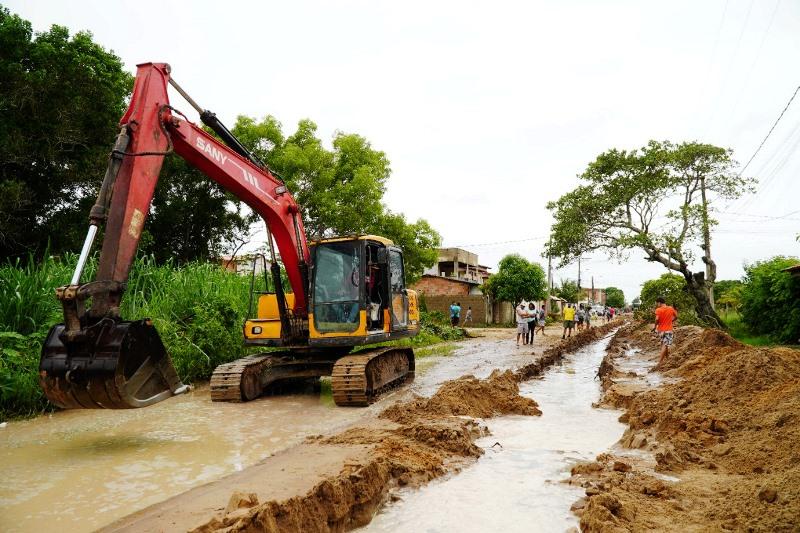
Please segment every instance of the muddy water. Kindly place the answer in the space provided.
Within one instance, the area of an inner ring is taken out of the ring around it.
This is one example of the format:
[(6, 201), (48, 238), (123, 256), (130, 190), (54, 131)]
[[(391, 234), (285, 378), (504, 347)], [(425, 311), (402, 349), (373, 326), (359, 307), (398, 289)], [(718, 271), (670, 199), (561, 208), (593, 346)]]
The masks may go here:
[(535, 399), (543, 412), (542, 417), (505, 417), (487, 421), (492, 435), (477, 442), (487, 451), (478, 462), (457, 475), (432, 483), (421, 489), (400, 491), (402, 500), (384, 508), (363, 531), (417, 532), (472, 531), (501, 531), (505, 533), (519, 531), (563, 531), (579, 523), (569, 509), (572, 503), (584, 494), (582, 489), (561, 483), (575, 462), (589, 460), (610, 447), (621, 437), (625, 426), (617, 421), (620, 411), (591, 408), (591, 404), (600, 398), (600, 386), (594, 378), (608, 342), (604, 339), (568, 357), (562, 365), (547, 372), (543, 379), (527, 382), (521, 386), (521, 394)]
[(62, 412), (28, 421), (12, 422), (0, 430), (0, 531), (91, 531), (118, 518), (191, 488), (248, 466), (315, 433), (326, 433), (351, 422), (361, 415), (357, 409), (336, 409), (328, 394), (299, 394), (263, 398), (246, 404), (211, 403), (207, 387), (142, 410), (110, 411), (88, 410)]
[(484, 377), (494, 368), (511, 368), (530, 361), (514, 348), (509, 331), (487, 331), (487, 337), (468, 341), (459, 347), (452, 356), (418, 359), (416, 383), (368, 408), (336, 409), (329, 393), (311, 393), (269, 397), (243, 404), (211, 403), (207, 387), (144, 409), (120, 411), (78, 410), (61, 412), (27, 421), (11, 422), (0, 429), (0, 531), (90, 531), (152, 504), (251, 465), (268, 456), (299, 442), (308, 435), (333, 432), (384, 408), (388, 402), (406, 397), (409, 393), (432, 394), (442, 382), (469, 373)]

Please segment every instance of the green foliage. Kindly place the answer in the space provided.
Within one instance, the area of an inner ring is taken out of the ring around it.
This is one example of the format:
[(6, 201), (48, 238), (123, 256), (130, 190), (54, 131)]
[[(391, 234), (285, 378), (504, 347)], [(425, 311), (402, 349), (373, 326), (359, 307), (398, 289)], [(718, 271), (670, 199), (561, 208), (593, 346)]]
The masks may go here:
[(568, 302), (575, 303), (580, 299), (581, 291), (576, 281), (567, 279), (562, 279), (560, 285), (555, 288), (555, 293), (558, 297), (562, 298)]
[(740, 290), (743, 283), (741, 280), (721, 280), (714, 283), (715, 297), (721, 297), (728, 293), (732, 290)]
[(160, 262), (171, 260), (180, 264), (196, 260), (207, 260), (218, 257), (228, 250), (235, 249), (247, 238), (250, 223), (256, 220), (255, 214), (244, 212), (242, 202), (233, 196), (198, 170), (188, 165), (181, 157), (173, 156), (166, 157), (152, 202), (151, 209), (139, 247), (140, 253), (153, 256)]
[(233, 131), (242, 142), (284, 179), (301, 208), (306, 231), (313, 238), (355, 234), (379, 234), (392, 240), (404, 250), (407, 282), (411, 283), (420, 277), (424, 269), (435, 262), (441, 237), (423, 218), (410, 224), (402, 214), (391, 212), (382, 202), (391, 169), (385, 153), (374, 149), (366, 139), (356, 134), (336, 133), (330, 150), (326, 149), (318, 137), (316, 124), (308, 119), (301, 120), (294, 134), (284, 138), (281, 124), (273, 117), (267, 116), (260, 122), (251, 117), (239, 116)]
[(694, 300), (687, 290), (685, 279), (678, 274), (665, 273), (657, 279), (646, 281), (642, 286), (640, 297), (641, 306), (640, 311), (641, 316), (648, 320), (652, 319), (657, 297), (664, 297), (667, 304), (673, 306), (679, 313), (679, 322), (684, 325), (698, 323)]
[(744, 343), (754, 346), (773, 346), (777, 343), (768, 335), (761, 335), (753, 334), (743, 321), (739, 313), (734, 312), (723, 315), (723, 318), (731, 336)]
[[(737, 198), (750, 189), (752, 180), (740, 177), (734, 170), (736, 165), (729, 150), (706, 144), (692, 143), (673, 144), (669, 142), (650, 141), (645, 147), (629, 151), (612, 149), (600, 154), (580, 176), (582, 185), (548, 205), (555, 218), (546, 254), (561, 258), (562, 266), (591, 250), (605, 250), (613, 257), (624, 259), (634, 250), (643, 251), (646, 260), (659, 263), (691, 280), (691, 266), (695, 258), (694, 247), (704, 243), (704, 228), (708, 228), (709, 242), (711, 229), (717, 223), (712, 219), (711, 196), (716, 200)], [(703, 286), (692, 286), (690, 293), (705, 316), (716, 318)]]
[(783, 343), (800, 343), (800, 282), (800, 278), (781, 271), (800, 262), (799, 258), (776, 256), (769, 260), (757, 262), (745, 267), (745, 276), (741, 294), (741, 316), (749, 331), (757, 334), (768, 335), (777, 341)]
[(464, 333), (463, 328), (453, 327), (447, 317), (441, 312), (434, 311), (429, 313), (420, 312), (420, 317), (421, 329), (420, 336), (429, 335), (435, 336), (442, 341), (450, 341), (464, 338)]
[(487, 279), (483, 286), (483, 292), (501, 301), (508, 301), (515, 305), (523, 300), (540, 300), (546, 297), (546, 282), (544, 270), (539, 264), (530, 262), (518, 254), (510, 254), (500, 260), (498, 272)]
[[(741, 295), (743, 288), (743, 283), (739, 280), (723, 280), (715, 283), (715, 300), (717, 305), (722, 307), (727, 314), (730, 310), (738, 311), (741, 304)], [(724, 323), (729, 324), (727, 318)]]
[[(231, 273), (209, 263), (190, 263), (179, 268), (168, 264), (159, 265), (151, 258), (139, 258), (133, 267), (120, 312), (129, 320), (152, 318), (181, 378), (187, 382), (207, 379), (216, 366), (244, 355), (241, 327), (247, 311), (249, 278)], [(61, 320), (61, 309), (54, 295), (54, 289), (69, 279), (76, 258), (70, 257), (64, 263), (49, 259), (37, 264), (10, 263), (0, 268), (0, 418), (33, 414), (49, 408), (38, 387), (38, 363), (42, 343), (50, 326)], [(91, 262), (86, 276), (95, 268)]]
[(621, 289), (614, 287), (606, 287), (606, 305), (610, 307), (621, 308), (625, 307), (625, 300), (624, 293)]
[(132, 78), (125, 70), (120, 59), (93, 42), (90, 33), (80, 32), (71, 36), (66, 28), (53, 25), (49, 31), (34, 35), (30, 23), (0, 7), (0, 257), (23, 257), (30, 252), (42, 252), (49, 242), (52, 252), (76, 249), (83, 239), (88, 211), (106, 166), (109, 152), (132, 85)]

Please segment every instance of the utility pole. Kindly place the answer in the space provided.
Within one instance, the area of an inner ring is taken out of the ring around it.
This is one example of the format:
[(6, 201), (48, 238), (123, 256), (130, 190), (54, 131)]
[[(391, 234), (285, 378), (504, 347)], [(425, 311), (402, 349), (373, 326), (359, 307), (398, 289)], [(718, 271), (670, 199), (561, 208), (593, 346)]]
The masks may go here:
[(578, 278), (577, 282), (579, 291), (581, 288), (581, 258), (579, 255), (578, 260)]
[(551, 305), (550, 300), (553, 287), (552, 282), (552, 262), (550, 254), (548, 254), (548, 260), (547, 283), (548, 288), (547, 292), (547, 296), (545, 302), (545, 314), (548, 315), (550, 314), (550, 307)]

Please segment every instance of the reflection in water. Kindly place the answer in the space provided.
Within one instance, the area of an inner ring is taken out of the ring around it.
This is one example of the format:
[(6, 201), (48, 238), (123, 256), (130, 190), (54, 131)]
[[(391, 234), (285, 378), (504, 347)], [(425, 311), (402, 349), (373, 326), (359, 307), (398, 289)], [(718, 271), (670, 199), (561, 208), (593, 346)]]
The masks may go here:
[(591, 408), (600, 395), (599, 382), (594, 379), (608, 341), (603, 340), (574, 354), (561, 366), (548, 371), (543, 379), (527, 382), (521, 386), (521, 394), (535, 398), (544, 414), (540, 417), (509, 416), (486, 421), (493, 435), (477, 441), (487, 452), (475, 464), (456, 475), (430, 484), (420, 489), (400, 491), (402, 500), (383, 509), (364, 530), (369, 531), (443, 532), (448, 531), (481, 532), (488, 531), (519, 532), (544, 531), (563, 531), (579, 523), (569, 509), (572, 503), (583, 495), (583, 489), (561, 483), (576, 462), (590, 460), (614, 444), (624, 432), (624, 425), (618, 422), (619, 411)]
[(118, 518), (196, 486), (241, 469), (299, 441), (310, 434), (327, 432), (355, 420), (360, 410), (334, 408), (329, 389), (323, 385), (323, 394), (300, 394), (270, 397), (243, 404), (211, 403), (207, 387), (141, 410), (81, 410), (65, 411), (27, 421), (12, 422), (0, 430), (0, 510), (0, 531), (91, 531)]

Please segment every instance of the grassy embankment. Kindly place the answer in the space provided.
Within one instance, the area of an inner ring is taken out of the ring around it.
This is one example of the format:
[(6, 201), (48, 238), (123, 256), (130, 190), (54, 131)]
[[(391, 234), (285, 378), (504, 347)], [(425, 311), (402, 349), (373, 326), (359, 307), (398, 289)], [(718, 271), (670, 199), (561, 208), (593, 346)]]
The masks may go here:
[[(217, 365), (243, 356), (247, 352), (242, 344), (241, 326), (247, 312), (250, 277), (229, 273), (209, 263), (194, 263), (179, 267), (155, 264), (150, 258), (139, 258), (134, 265), (122, 303), (122, 316), (130, 320), (149, 318), (153, 320), (182, 380), (191, 383), (208, 379)], [(41, 394), (38, 382), (38, 368), (41, 346), (50, 327), (62, 321), (61, 308), (54, 295), (55, 288), (68, 282), (72, 274), (75, 258), (71, 257), (63, 261), (21, 262), (0, 266), (0, 420), (30, 416), (52, 409)], [(426, 314), (423, 321), (422, 332), (415, 338), (402, 340), (397, 343), (419, 347), (432, 346), (419, 350), (418, 355), (446, 355), (452, 351), (445, 342), (462, 337), (460, 330), (438, 323)], [(83, 279), (91, 279), (95, 265), (90, 264)]]
[(750, 332), (740, 315), (735, 312), (722, 312), (720, 315), (722, 320), (729, 329), (728, 333), (733, 337), (743, 343), (754, 346), (776, 346), (781, 344), (776, 342), (767, 335), (760, 335)]

